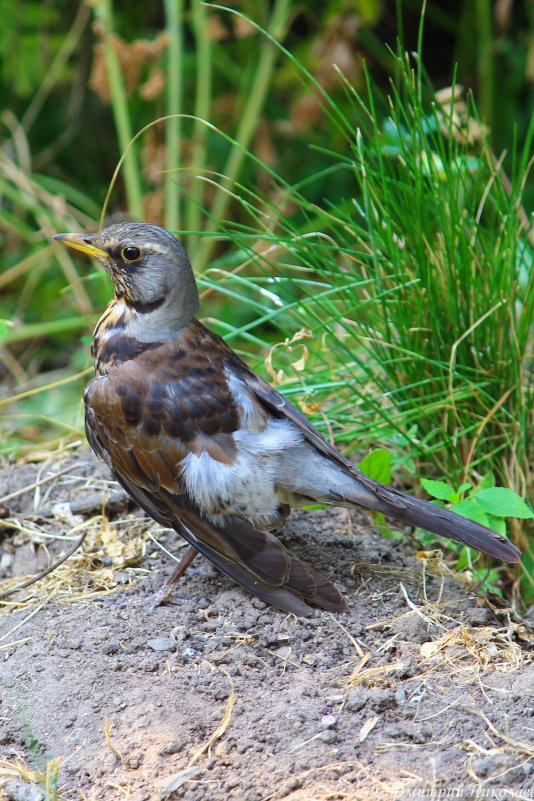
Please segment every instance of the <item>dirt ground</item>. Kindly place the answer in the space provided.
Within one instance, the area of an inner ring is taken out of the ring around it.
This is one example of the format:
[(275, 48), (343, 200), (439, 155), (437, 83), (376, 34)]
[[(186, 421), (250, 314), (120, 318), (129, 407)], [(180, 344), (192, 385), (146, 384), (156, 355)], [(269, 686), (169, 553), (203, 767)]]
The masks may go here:
[[(298, 554), (333, 578), (348, 600), (348, 612), (338, 615), (317, 611), (308, 619), (295, 619), (252, 598), (199, 557), (165, 604), (152, 609), (154, 595), (175, 564), (154, 539), (176, 556), (182, 553), (177, 535), (160, 529), (133, 507), (86, 450), (59, 458), (20, 465), (5, 464), (0, 471), (0, 593), (37, 572), (70, 548), (83, 531), (88, 536), (79, 550), (50, 575), (0, 602), (0, 798), (28, 801), (51, 799), (106, 801), (157, 801), (161, 799), (256, 801), (329, 801), (425, 798), (534, 798), (534, 676), (532, 624), (475, 595), (437, 559), (417, 557), (414, 539), (386, 539), (365, 515), (336, 510), (293, 513), (283, 539)], [(47, 791), (36, 782), (48, 764)]]

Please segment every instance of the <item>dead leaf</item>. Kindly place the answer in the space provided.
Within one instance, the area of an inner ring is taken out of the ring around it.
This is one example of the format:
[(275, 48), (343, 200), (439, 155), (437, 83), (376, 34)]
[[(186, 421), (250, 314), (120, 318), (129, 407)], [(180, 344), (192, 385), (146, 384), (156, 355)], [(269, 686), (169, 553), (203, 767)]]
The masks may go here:
[(367, 737), (374, 728), (378, 722), (381, 716), (377, 715), (367, 719), (361, 728), (358, 737), (359, 742), (362, 743)]

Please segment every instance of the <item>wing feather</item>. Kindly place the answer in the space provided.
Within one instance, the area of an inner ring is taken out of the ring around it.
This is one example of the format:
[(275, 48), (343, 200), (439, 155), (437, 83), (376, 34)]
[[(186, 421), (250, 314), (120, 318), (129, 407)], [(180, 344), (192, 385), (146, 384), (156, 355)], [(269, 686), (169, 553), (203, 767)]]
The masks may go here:
[[(118, 481), (146, 512), (163, 526), (173, 528), (224, 572), (258, 597), (288, 612), (298, 615), (310, 615), (310, 604), (334, 611), (340, 611), (346, 608), (342, 596), (329, 580), (291, 554), (273, 534), (256, 530), (244, 520), (234, 517), (215, 523), (205, 518), (188, 495), (179, 470), (180, 461), (202, 440), (211, 456), (219, 447), (221, 460), (229, 458), (233, 447), (227, 442), (230, 432), (218, 431), (211, 435), (193, 432), (188, 443), (167, 433), (165, 414), (159, 415), (160, 433), (151, 435), (143, 425), (143, 409), (137, 410), (133, 398), (150, 396), (150, 379), (145, 376), (146, 389), (131, 383), (133, 375), (121, 367), (91, 383), (85, 393), (87, 435), (92, 449), (110, 465)], [(128, 396), (124, 386), (124, 381), (129, 381), (129, 400), (126, 406), (120, 400)], [(136, 371), (136, 383), (140, 381), (140, 373)]]

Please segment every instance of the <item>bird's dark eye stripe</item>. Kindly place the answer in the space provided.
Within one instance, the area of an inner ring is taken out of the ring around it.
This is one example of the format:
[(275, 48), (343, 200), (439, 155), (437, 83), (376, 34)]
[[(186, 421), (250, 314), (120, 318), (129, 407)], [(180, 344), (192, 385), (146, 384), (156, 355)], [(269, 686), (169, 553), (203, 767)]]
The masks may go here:
[(127, 246), (122, 249), (121, 254), (122, 259), (127, 262), (132, 262), (136, 261), (140, 258), (141, 254), (140, 249), (135, 246)]

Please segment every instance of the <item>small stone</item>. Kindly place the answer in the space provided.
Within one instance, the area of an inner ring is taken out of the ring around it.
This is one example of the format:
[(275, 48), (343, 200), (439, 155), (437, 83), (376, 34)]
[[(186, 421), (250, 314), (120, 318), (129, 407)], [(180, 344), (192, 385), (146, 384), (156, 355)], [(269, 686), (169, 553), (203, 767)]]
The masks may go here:
[(493, 613), (488, 608), (482, 607), (471, 607), (466, 610), (464, 616), (467, 624), (473, 626), (481, 626), (490, 625), (494, 619)]
[(139, 768), (143, 762), (144, 758), (144, 753), (140, 750), (136, 750), (131, 753), (127, 758), (125, 763), (127, 767), (134, 770)]
[(157, 660), (146, 658), (138, 661), (138, 669), (147, 672), (154, 672), (158, 670), (158, 665)]
[(365, 690), (359, 689), (355, 689), (350, 692), (345, 707), (350, 711), (356, 712), (360, 710), (367, 704), (368, 700), (368, 694)]
[(327, 714), (322, 716), (320, 723), (321, 728), (326, 729), (330, 729), (334, 728), (337, 724), (338, 720), (336, 715), (331, 714)]
[(220, 742), (215, 749), (215, 753), (216, 757), (221, 758), (226, 757), (230, 749), (228, 743), (224, 742)]
[(24, 784), (20, 782), (10, 781), (3, 786), (7, 798), (18, 799), (22, 801), (45, 801), (45, 796), (44, 791), (39, 786), (32, 784)]
[(182, 751), (185, 745), (185, 740), (175, 739), (163, 747), (160, 751), (160, 755), (170, 755), (178, 753)]
[(526, 670), (513, 681), (512, 688), (513, 693), (516, 697), (525, 696), (534, 696), (534, 666)]
[(328, 730), (323, 731), (320, 736), (320, 740), (328, 744), (335, 744), (338, 740), (338, 733), (331, 729), (326, 729)]
[(397, 705), (396, 694), (394, 690), (390, 689), (372, 689), (369, 694), (369, 701), (373, 709), (377, 712), (383, 712), (396, 707)]
[(170, 637), (157, 637), (147, 641), (147, 646), (154, 651), (163, 652), (176, 650), (176, 643), (174, 639)]
[(423, 643), (430, 640), (430, 636), (427, 623), (414, 613), (404, 615), (396, 620), (391, 624), (390, 631), (395, 634), (398, 634), (399, 639), (413, 643)]
[(5, 552), (0, 555), (0, 571), (6, 571), (11, 565), (13, 561), (13, 555), (9, 553)]
[(301, 789), (304, 783), (304, 779), (301, 777), (295, 777), (289, 784), (284, 785), (284, 794), (288, 796), (291, 791), (291, 793)]

